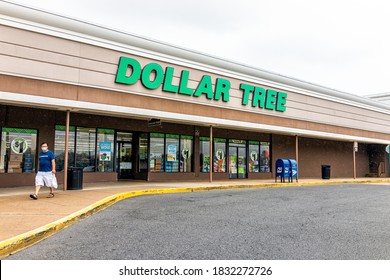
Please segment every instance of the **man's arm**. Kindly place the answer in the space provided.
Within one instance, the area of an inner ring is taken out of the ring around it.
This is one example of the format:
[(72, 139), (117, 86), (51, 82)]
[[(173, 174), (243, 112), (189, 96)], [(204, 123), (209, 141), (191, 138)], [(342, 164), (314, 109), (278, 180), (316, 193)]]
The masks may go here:
[(56, 173), (56, 168), (55, 159), (53, 159), (51, 160), (52, 166), (52, 173)]

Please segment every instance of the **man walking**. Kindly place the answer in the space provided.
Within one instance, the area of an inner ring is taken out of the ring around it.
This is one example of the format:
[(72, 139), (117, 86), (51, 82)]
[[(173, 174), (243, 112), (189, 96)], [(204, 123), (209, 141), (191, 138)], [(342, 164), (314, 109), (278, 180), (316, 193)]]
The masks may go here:
[(48, 144), (45, 142), (41, 144), (41, 150), (42, 150), (39, 154), (39, 167), (38, 172), (35, 179), (35, 194), (30, 194), (30, 198), (37, 200), (39, 191), (41, 187), (45, 185), (45, 186), (50, 188), (50, 192), (48, 198), (54, 198), (54, 188), (57, 188), (57, 182), (55, 176), (56, 171), (55, 158), (55, 154), (48, 149)]

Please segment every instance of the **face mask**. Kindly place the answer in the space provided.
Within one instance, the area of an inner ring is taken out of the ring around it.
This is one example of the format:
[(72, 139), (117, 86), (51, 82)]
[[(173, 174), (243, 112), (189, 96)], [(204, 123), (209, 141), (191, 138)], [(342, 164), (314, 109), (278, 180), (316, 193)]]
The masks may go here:
[(43, 150), (41, 151), (47, 151), (47, 149), (49, 148), (45, 147), (40, 148)]

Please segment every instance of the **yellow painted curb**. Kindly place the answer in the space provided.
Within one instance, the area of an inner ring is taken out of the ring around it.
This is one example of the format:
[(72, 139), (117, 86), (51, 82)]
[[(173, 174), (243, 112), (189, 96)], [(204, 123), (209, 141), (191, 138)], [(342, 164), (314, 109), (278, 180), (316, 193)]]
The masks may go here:
[(110, 196), (76, 212), (63, 218), (28, 232), (0, 242), (0, 259), (2, 259), (9, 255), (31, 246), (45, 239), (80, 220), (92, 215), (123, 199), (143, 195), (162, 194), (166, 193), (185, 192), (192, 192), (194, 188), (174, 188), (170, 189), (145, 190), (121, 193)]
[(281, 183), (250, 184), (234, 185), (199, 186), (184, 188), (175, 188), (157, 189), (126, 192), (112, 195), (74, 213), (63, 218), (28, 232), (0, 242), (0, 259), (2, 259), (21, 250), (31, 246), (47, 238), (78, 221), (98, 212), (124, 199), (137, 196), (146, 195), (174, 193), (193, 192), (216, 190), (261, 188), (290, 187), (324, 185), (336, 184), (369, 183), (386, 183), (390, 182), (390, 179), (376, 180), (366, 179), (368, 180), (360, 180), (330, 181), (305, 182)]

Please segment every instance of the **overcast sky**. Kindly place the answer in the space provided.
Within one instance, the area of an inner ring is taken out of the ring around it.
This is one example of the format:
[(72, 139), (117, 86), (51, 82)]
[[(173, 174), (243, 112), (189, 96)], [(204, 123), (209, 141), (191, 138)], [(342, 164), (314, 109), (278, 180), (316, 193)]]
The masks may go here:
[(188, 0), (19, 0), (11, 2), (22, 3), (128, 32), (249, 65), (276, 73), (358, 95), (363, 95), (390, 92), (390, 1), (386, 0), (318, 0)]

